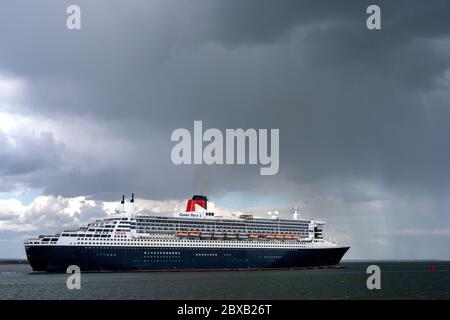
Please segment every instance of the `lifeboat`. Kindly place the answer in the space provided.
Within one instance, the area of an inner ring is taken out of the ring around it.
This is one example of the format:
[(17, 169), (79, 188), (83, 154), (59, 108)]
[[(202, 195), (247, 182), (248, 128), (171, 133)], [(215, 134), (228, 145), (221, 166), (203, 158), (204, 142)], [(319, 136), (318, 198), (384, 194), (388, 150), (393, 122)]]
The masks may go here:
[(283, 234), (276, 234), (275, 237), (277, 239), (284, 239), (285, 235)]
[(200, 238), (204, 239), (208, 239), (212, 238), (212, 234), (208, 232), (201, 232), (200, 234)]
[(249, 235), (250, 239), (256, 239), (260, 236), (257, 234), (251, 234)]
[(195, 238), (199, 238), (200, 234), (200, 232), (189, 232), (189, 236)]
[(177, 232), (177, 234), (176, 232), (177, 236), (184, 238), (188, 237), (189, 236), (189, 232)]
[(224, 233), (220, 232), (215, 232), (213, 235), (214, 238), (219, 239), (223, 239), (224, 237)]
[(268, 234), (267, 233), (266, 238), (270, 239), (274, 239), (275, 237), (275, 235), (273, 234)]
[(229, 239), (234, 239), (238, 236), (236, 235), (238, 234), (234, 233), (227, 232), (225, 235), (226, 238)]
[(248, 239), (249, 235), (246, 233), (239, 233), (238, 236), (239, 239)]

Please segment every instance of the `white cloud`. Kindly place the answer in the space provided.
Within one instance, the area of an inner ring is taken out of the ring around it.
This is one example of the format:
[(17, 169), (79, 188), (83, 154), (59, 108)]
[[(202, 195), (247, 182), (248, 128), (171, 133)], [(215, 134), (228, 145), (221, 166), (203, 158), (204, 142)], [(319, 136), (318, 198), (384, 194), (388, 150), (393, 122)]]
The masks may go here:
[[(0, 110), (3, 108), (16, 106), (23, 99), (26, 86), (24, 80), (19, 78), (13, 78), (0, 75)], [(0, 116), (0, 128), (9, 124), (4, 122)]]
[(17, 217), (23, 214), (24, 214), (26, 207), (22, 205), (22, 204), (19, 200), (15, 199), (0, 199), (0, 220), (8, 218), (12, 218)]
[(29, 205), (25, 205), (16, 199), (0, 200), (0, 231), (14, 231), (18, 232), (43, 230), (60, 231), (64, 228), (76, 227), (95, 218), (100, 218), (105, 216), (105, 212), (97, 206), (95, 201), (89, 200), (85, 197), (67, 198), (51, 196), (37, 196)]
[[(0, 230), (16, 231), (18, 232), (47, 230), (60, 231), (65, 228), (77, 227), (94, 219), (103, 218), (109, 214), (113, 214), (119, 202), (96, 201), (84, 196), (69, 198), (65, 198), (61, 196), (51, 196), (38, 196), (31, 203), (27, 205), (16, 199), (0, 199)], [(162, 200), (136, 199), (135, 206), (136, 212), (148, 212), (152, 214), (170, 214), (186, 210), (186, 201), (182, 200)], [(221, 216), (230, 216), (234, 213), (243, 215), (243, 211), (232, 212), (224, 208), (216, 207), (213, 202), (208, 202), (208, 209)]]

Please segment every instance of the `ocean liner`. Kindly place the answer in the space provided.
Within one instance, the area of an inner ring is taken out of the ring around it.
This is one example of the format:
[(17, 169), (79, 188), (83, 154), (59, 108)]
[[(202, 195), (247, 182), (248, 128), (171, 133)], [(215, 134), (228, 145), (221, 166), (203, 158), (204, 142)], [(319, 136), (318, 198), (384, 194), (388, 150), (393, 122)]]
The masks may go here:
[(242, 215), (238, 217), (218, 216), (207, 207), (207, 200), (205, 196), (195, 195), (187, 203), (186, 211), (176, 213), (171, 216), (156, 216), (134, 211), (134, 194), (130, 200), (126, 202), (124, 195), (115, 213), (102, 220), (98, 220), (76, 230), (68, 230), (52, 235), (42, 235), (35, 239), (29, 239), (24, 242), (27, 258), (34, 271), (63, 272), (71, 265), (76, 265), (83, 271), (124, 271), (238, 269), (329, 267), (337, 266), (349, 247), (337, 245), (334, 241), (324, 239), (323, 231), (325, 223), (321, 221), (301, 218), (295, 209), (292, 219), (285, 219), (274, 216), (270, 218), (258, 218), (251, 215)]

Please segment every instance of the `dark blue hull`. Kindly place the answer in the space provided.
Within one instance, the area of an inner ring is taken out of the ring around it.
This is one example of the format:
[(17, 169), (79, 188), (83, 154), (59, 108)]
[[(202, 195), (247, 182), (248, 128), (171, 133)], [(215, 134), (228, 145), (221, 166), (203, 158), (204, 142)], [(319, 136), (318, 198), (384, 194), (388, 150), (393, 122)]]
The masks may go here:
[(26, 246), (26, 252), (28, 260), (34, 271), (65, 272), (69, 265), (78, 265), (82, 271), (117, 271), (184, 270), (231, 269), (295, 268), (337, 266), (349, 247), (304, 249), (266, 249), (250, 248), (246, 249), (224, 248), (183, 248), (174, 247), (170, 248), (152, 247), (104, 247), (82, 246), (59, 246), (44, 245), (40, 246)]

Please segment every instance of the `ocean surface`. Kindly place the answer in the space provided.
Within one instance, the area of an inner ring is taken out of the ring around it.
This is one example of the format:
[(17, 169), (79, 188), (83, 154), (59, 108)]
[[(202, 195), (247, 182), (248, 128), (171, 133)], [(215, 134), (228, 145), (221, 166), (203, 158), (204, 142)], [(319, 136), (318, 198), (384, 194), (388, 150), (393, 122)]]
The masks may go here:
[[(8, 264), (0, 265), (0, 299), (220, 299), (376, 299), (450, 299), (450, 262), (423, 261), (407, 262), (342, 262), (337, 269), (245, 271), (172, 272), (97, 273), (81, 273), (81, 290), (67, 290), (66, 282), (69, 274), (58, 274), (33, 273), (28, 264)], [(367, 290), (366, 281), (369, 276), (366, 272), (367, 267), (374, 264), (381, 268), (381, 290)], [(436, 266), (432, 271), (432, 264)]]

